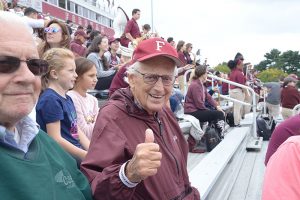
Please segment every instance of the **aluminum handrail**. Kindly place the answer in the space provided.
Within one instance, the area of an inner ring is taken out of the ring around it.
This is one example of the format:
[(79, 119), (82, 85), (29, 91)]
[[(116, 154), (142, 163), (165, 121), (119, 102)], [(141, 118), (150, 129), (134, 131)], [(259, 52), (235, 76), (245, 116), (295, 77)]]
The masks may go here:
[[(240, 84), (232, 81), (215, 76), (211, 74), (208, 74), (208, 78), (209, 76), (212, 80), (212, 83), (214, 79), (217, 80), (219, 80), (223, 82), (228, 83), (229, 90), (230, 92), (230, 85), (233, 85), (247, 90), (251, 93), (252, 99), (252, 104), (240, 101), (229, 96), (230, 97), (223, 95), (220, 94), (220, 97), (231, 101), (243, 104), (243, 105), (252, 106), (253, 116), (253, 137), (257, 137), (256, 117), (256, 94), (254, 90), (251, 87)], [(186, 96), (187, 91), (188, 87), (188, 83), (186, 80), (187, 75), (192, 72), (193, 69), (188, 69), (184, 74), (184, 96)]]

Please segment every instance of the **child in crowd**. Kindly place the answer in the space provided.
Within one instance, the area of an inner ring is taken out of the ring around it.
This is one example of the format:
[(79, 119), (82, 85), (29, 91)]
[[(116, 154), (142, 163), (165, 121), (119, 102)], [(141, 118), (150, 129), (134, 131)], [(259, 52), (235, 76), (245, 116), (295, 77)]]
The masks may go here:
[(99, 108), (97, 99), (93, 96), (86, 92), (90, 89), (94, 89), (97, 82), (97, 71), (95, 66), (93, 62), (85, 58), (78, 58), (75, 60), (76, 68), (76, 72), (78, 76), (73, 89), (67, 93), (72, 99), (74, 103), (76, 109), (78, 122), (79, 127), (90, 140), (92, 135), (94, 126), (97, 116)]
[(81, 161), (86, 155), (90, 142), (84, 133), (78, 129), (76, 111), (72, 100), (67, 94), (66, 96), (67, 91), (73, 88), (77, 75), (75, 71), (76, 68), (73, 54), (70, 50), (59, 48), (52, 48), (43, 54), (43, 59), (47, 61), (49, 65), (48, 72), (42, 76), (42, 85), (44, 90), (40, 96), (36, 107), (37, 117), (37, 121), (42, 130), (46, 132), (55, 140), (80, 163)]

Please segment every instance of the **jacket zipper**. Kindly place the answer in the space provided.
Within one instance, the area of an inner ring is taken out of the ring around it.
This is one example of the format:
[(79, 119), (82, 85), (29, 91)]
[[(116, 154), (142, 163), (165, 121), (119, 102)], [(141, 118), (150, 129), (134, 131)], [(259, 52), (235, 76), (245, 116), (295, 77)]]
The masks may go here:
[(160, 120), (156, 115), (155, 117), (154, 117), (157, 122), (158, 122), (160, 135), (162, 138), (162, 140), (167, 150), (171, 155), (174, 159), (176, 164), (177, 169), (177, 173), (179, 177), (179, 165), (177, 160), (173, 153), (170, 151), (164, 139), (164, 137), (162, 133), (162, 124)]

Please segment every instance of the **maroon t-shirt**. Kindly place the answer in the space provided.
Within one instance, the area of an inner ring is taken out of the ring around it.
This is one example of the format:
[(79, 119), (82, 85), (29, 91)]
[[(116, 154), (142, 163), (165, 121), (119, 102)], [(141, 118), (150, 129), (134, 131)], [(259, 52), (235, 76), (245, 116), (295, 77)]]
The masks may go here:
[[(246, 81), (246, 79), (241, 69), (235, 68), (231, 71), (231, 72), (229, 76), (229, 80), (240, 84), (245, 85)], [(230, 85), (230, 89), (241, 88), (233, 85)]]
[(207, 91), (206, 87), (205, 87), (199, 79), (192, 81), (188, 89), (185, 99), (184, 108), (184, 112), (186, 113), (190, 113), (194, 112), (198, 110), (207, 110), (206, 106), (205, 105), (205, 101), (206, 101), (215, 108), (217, 105), (215, 101)]
[(276, 151), (281, 144), (286, 141), (289, 137), (297, 135), (300, 135), (300, 131), (299, 127), (300, 121), (300, 115), (299, 114), (287, 119), (278, 125), (273, 132), (271, 137), (270, 140), (265, 158), (265, 164), (266, 166), (270, 158)]
[(300, 95), (298, 91), (295, 87), (291, 86), (286, 86), (286, 87), (282, 89), (281, 94), (281, 101), (282, 107), (287, 108), (293, 109), (295, 105), (299, 104), (300, 102)]
[(130, 33), (133, 38), (136, 38), (141, 37), (141, 33), (139, 29), (139, 27), (135, 19), (132, 18), (132, 19), (128, 21), (125, 28), (124, 33), (121, 37), (121, 39), (120, 44), (125, 47), (128, 47), (128, 45), (130, 41), (125, 35), (126, 33)]
[[(183, 52), (181, 51), (176, 52), (178, 53), (178, 58), (182, 61), (183, 65), (184, 66), (179, 66), (178, 68), (184, 67), (187, 63), (187, 60)], [(186, 72), (184, 71), (178, 74), (178, 76), (180, 76), (184, 74)]]

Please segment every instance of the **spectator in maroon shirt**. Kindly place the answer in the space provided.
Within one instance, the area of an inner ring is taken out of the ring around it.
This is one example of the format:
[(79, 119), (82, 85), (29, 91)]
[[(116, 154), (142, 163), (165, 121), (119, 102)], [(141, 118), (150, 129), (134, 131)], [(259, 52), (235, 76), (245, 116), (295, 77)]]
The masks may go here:
[[(184, 78), (183, 76), (186, 70), (193, 68), (193, 65), (187, 63), (187, 58), (184, 52), (186, 50), (186, 46), (184, 41), (180, 40), (181, 41), (178, 41), (176, 49), (177, 49), (178, 57), (184, 65), (182, 67), (178, 67), (177, 69), (178, 77), (179, 87), (182, 92), (184, 91)], [(189, 79), (187, 76), (187, 81), (188, 83)]]
[(123, 35), (121, 36), (121, 40), (120, 42), (122, 46), (128, 47), (129, 42), (130, 42), (134, 45), (136, 45), (135, 39), (141, 37), (141, 34), (137, 21), (140, 17), (140, 10), (138, 9), (133, 9), (132, 14), (132, 19), (128, 21), (125, 27), (125, 29)]
[[(186, 46), (185, 51), (184, 49), (183, 53), (186, 59), (187, 64), (191, 64), (195, 63), (193, 59), (191, 58), (191, 54), (193, 54), (192, 51), (193, 45), (191, 43), (187, 43)], [(194, 58), (196, 57), (194, 56), (193, 56)]]
[(109, 44), (110, 46), (108, 51), (104, 53), (105, 58), (106, 57), (109, 64), (109, 67), (112, 68), (118, 69), (121, 65), (120, 57), (117, 54), (118, 49), (119, 51), (120, 42), (120, 38), (116, 38), (113, 37), (109, 38)]
[(84, 45), (88, 37), (86, 33), (82, 30), (77, 30), (74, 35), (75, 38), (74, 39), (71, 43), (70, 45), (70, 49), (73, 53), (75, 57), (85, 57), (87, 52), (87, 49)]
[(296, 105), (300, 103), (300, 95), (296, 87), (297, 80), (291, 76), (289, 76), (284, 79), (283, 88), (281, 92), (281, 96), (282, 114), (283, 118), (286, 119), (292, 116), (293, 114), (293, 109)]
[(224, 112), (221, 108), (209, 94), (204, 84), (207, 78), (207, 70), (206, 66), (199, 65), (196, 66), (194, 74), (192, 78), (193, 79), (188, 89), (185, 99), (184, 110), (185, 114), (189, 114), (197, 118), (201, 122), (211, 122), (215, 123), (218, 130), (221, 135), (224, 127)]
[[(246, 81), (246, 79), (243, 73), (243, 68), (244, 64), (243, 63), (244, 59), (242, 54), (238, 53), (237, 53), (234, 60), (230, 60), (227, 65), (231, 70), (231, 72), (229, 76), (229, 80), (240, 84), (245, 85)], [(248, 95), (248, 91), (239, 87), (232, 85), (230, 85), (230, 93), (229, 91), (230, 97), (231, 97), (240, 101), (244, 101), (245, 100), (245, 96)], [(240, 126), (240, 122), (242, 113), (242, 104), (235, 102), (234, 103), (234, 122), (235, 126)]]
[(300, 135), (300, 115), (298, 114), (295, 116), (291, 117), (288, 119), (284, 121), (277, 126), (272, 134), (268, 147), (265, 159), (265, 164), (266, 166), (270, 158), (276, 151), (281, 144), (286, 141), (289, 137), (297, 135)]

